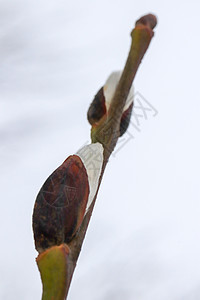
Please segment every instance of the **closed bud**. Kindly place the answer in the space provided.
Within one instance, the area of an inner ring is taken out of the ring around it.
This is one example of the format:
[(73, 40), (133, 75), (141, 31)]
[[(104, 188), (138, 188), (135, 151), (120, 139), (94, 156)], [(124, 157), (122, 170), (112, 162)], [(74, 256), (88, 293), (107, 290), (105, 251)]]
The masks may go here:
[[(93, 200), (96, 193), (99, 178), (101, 171), (103, 160), (103, 148), (101, 144), (97, 143), (86, 146), (79, 150), (80, 154), (70, 156), (64, 161), (62, 165), (55, 170), (48, 178), (40, 190), (36, 199), (33, 215), (33, 227), (36, 249), (41, 252), (50, 247), (70, 242), (73, 238), (78, 230), (83, 220), (84, 216)], [(93, 176), (91, 168), (95, 170)], [(84, 159), (84, 153), (86, 157)]]
[[(98, 123), (101, 119), (104, 116), (108, 113), (110, 105), (116, 90), (119, 81), (121, 76), (121, 72), (119, 71), (117, 72), (113, 72), (108, 78), (105, 84), (98, 92), (95, 96), (90, 106), (87, 114), (88, 120), (91, 125)], [(134, 91), (133, 86), (131, 88), (124, 107), (120, 125), (120, 136), (122, 136), (126, 131), (129, 125), (130, 120), (132, 112), (133, 106)]]

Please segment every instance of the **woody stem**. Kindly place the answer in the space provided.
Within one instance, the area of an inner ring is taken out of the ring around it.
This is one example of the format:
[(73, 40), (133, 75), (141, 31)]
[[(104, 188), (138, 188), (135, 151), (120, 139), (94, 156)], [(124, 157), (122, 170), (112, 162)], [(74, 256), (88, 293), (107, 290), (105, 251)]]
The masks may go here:
[(70, 272), (66, 289), (68, 291), (76, 264), (82, 245), (93, 210), (98, 191), (107, 162), (110, 155), (114, 149), (119, 136), (119, 126), (124, 106), (130, 89), (138, 68), (154, 34), (152, 29), (156, 26), (157, 21), (155, 15), (146, 15), (138, 20), (131, 34), (132, 42), (129, 54), (120, 80), (117, 87), (115, 94), (112, 100), (108, 114), (108, 118), (103, 118), (96, 128), (92, 128), (91, 138), (93, 142), (101, 142), (104, 148), (104, 161), (101, 174), (97, 191), (92, 204), (82, 223), (82, 224), (76, 236), (69, 244), (70, 252), (69, 259), (71, 272)]

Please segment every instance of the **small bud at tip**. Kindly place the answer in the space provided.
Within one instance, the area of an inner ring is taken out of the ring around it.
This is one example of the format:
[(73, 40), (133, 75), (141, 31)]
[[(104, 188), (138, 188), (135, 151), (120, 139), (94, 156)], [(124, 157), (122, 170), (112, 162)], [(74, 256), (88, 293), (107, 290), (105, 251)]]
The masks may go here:
[(137, 20), (135, 24), (136, 26), (141, 24), (144, 25), (148, 26), (152, 29), (154, 29), (157, 24), (157, 20), (156, 16), (152, 14), (147, 14), (149, 15), (146, 15), (142, 17), (138, 20)]

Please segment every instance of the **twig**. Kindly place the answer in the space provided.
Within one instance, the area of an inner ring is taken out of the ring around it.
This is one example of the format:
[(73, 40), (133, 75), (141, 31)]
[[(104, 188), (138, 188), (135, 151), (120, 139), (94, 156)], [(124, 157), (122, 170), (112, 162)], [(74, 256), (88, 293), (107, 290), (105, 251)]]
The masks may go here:
[[(57, 284), (56, 288), (49, 284), (49, 281), (55, 279), (59, 274), (59, 269), (55, 270), (53, 279), (48, 277), (53, 275), (47, 275), (46, 269), (50, 267), (52, 268), (52, 261), (46, 260), (46, 264), (43, 263), (45, 255), (49, 254), (50, 248), (38, 256), (37, 260), (43, 283), (43, 300), (62, 300), (66, 299), (76, 264), (92, 213), (93, 209), (106, 165), (111, 154), (114, 149), (120, 134), (119, 131), (120, 122), (124, 106), (130, 89), (138, 68), (154, 34), (153, 29), (156, 25), (157, 21), (155, 15), (149, 14), (139, 19), (135, 25), (136, 25), (131, 34), (132, 42), (129, 54), (122, 74), (108, 112), (98, 123), (92, 126), (91, 134), (92, 142), (100, 142), (104, 148), (104, 158), (102, 170), (97, 191), (93, 201), (79, 229), (73, 239), (67, 245), (63, 244), (59, 246), (55, 246), (55, 251), (53, 248), (53, 253), (56, 253), (53, 259), (57, 260), (58, 247), (61, 254), (60, 259), (61, 264), (65, 267), (66, 272), (63, 271), (64, 277), (61, 285)], [(55, 292), (59, 287), (59, 295)]]

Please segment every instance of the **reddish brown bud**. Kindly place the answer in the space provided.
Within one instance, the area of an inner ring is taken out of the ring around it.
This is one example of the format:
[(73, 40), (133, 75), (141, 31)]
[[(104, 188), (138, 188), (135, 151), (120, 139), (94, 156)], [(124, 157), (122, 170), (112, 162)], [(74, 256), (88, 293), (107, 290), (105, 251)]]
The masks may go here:
[(75, 155), (68, 157), (58, 169), (57, 169), (51, 174), (42, 187), (37, 197), (34, 209), (33, 218), (33, 227), (36, 249), (40, 252), (52, 246), (67, 243), (73, 238), (81, 224), (84, 216), (87, 204), (89, 192), (89, 186), (87, 173), (83, 163), (79, 156)]
[(104, 87), (102, 87), (95, 96), (94, 99), (91, 104), (88, 110), (87, 117), (90, 124), (92, 125), (98, 122), (103, 116), (106, 112), (105, 99), (103, 88)]
[[(99, 90), (91, 104), (88, 111), (87, 115), (89, 123), (92, 125), (99, 122), (104, 115), (108, 113), (111, 102), (116, 90), (119, 81), (121, 76), (121, 71), (116, 71), (118, 72), (113, 72), (108, 78), (104, 86)], [(130, 120), (133, 106), (133, 99), (134, 97), (133, 86), (132, 86), (128, 95), (124, 108), (121, 120), (120, 129), (120, 136), (122, 136), (126, 131), (129, 125)]]
[(135, 24), (136, 26), (139, 25), (143, 25), (148, 26), (152, 29), (154, 29), (157, 24), (157, 17), (156, 19), (155, 15), (152, 14), (148, 14), (142, 17), (138, 20), (137, 20)]
[(133, 103), (131, 103), (131, 104), (127, 110), (125, 111), (124, 112), (121, 119), (120, 126), (120, 137), (125, 133), (128, 128), (130, 121), (132, 113), (133, 105)]

